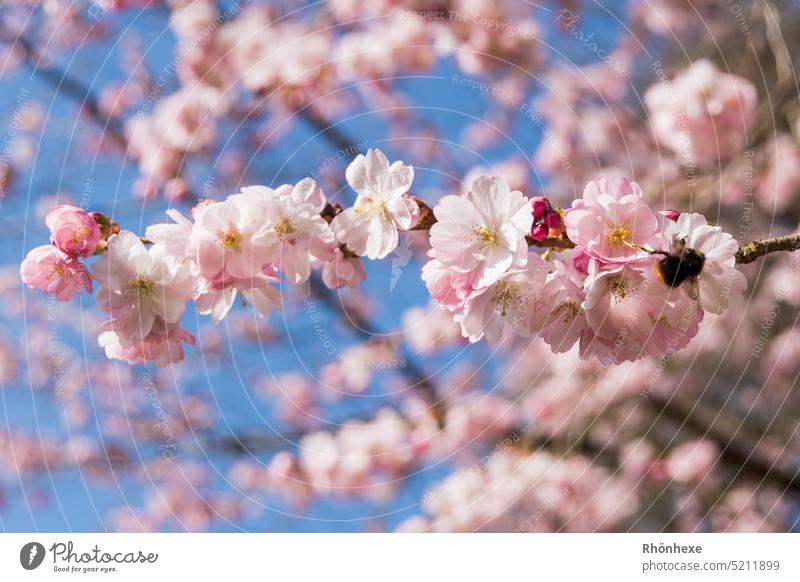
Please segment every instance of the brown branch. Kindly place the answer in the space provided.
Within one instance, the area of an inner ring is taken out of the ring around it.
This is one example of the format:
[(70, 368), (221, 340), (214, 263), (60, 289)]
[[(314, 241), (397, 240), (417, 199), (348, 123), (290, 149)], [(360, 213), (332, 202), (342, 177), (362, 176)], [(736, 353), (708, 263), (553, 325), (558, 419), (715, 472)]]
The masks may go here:
[(736, 254), (736, 264), (747, 264), (752, 262), (761, 257), (773, 252), (782, 251), (794, 252), (800, 249), (800, 233), (793, 234), (765, 240), (755, 240), (740, 246)]

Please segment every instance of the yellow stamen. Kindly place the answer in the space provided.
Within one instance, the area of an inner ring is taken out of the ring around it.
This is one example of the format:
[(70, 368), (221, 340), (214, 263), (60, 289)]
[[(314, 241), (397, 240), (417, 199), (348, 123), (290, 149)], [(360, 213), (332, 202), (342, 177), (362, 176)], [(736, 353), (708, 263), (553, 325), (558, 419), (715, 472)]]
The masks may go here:
[(628, 280), (621, 276), (616, 276), (609, 279), (609, 286), (613, 300), (619, 302), (627, 298), (630, 293), (636, 289), (630, 289)]
[(607, 229), (606, 236), (608, 242), (615, 245), (626, 244), (631, 234), (625, 225), (612, 225)]
[(141, 297), (143, 296), (148, 297), (153, 295), (156, 285), (154, 281), (146, 277), (141, 277), (139, 278), (130, 280), (128, 283), (128, 290), (136, 293), (137, 296)]
[(293, 234), (295, 231), (288, 219), (284, 217), (275, 225), (275, 230), (278, 235), (282, 237), (288, 235)]
[(66, 270), (63, 265), (52, 264), (47, 278), (49, 282), (57, 277), (62, 278), (65, 274)]
[(492, 302), (499, 306), (501, 311), (501, 316), (506, 317), (509, 306), (516, 302), (518, 297), (518, 285), (514, 283), (499, 282), (496, 286), (492, 300)]
[(388, 212), (385, 203), (379, 198), (368, 197), (365, 204), (354, 208), (355, 213), (359, 213), (363, 212), (373, 218), (379, 218), (383, 220), (388, 220)]
[(499, 243), (499, 236), (496, 231), (485, 226), (476, 229), (480, 244), (481, 249), (496, 247)]
[(76, 243), (84, 240), (88, 237), (91, 232), (89, 228), (84, 226), (79, 228), (75, 230), (73, 234), (72, 241)]
[(560, 303), (554, 311), (563, 315), (563, 323), (571, 323), (578, 315), (582, 311), (580, 306), (573, 298), (568, 298)]
[(231, 227), (226, 231), (220, 231), (218, 234), (218, 239), (223, 248), (229, 250), (233, 250), (237, 252), (241, 251), (242, 234), (235, 228)]

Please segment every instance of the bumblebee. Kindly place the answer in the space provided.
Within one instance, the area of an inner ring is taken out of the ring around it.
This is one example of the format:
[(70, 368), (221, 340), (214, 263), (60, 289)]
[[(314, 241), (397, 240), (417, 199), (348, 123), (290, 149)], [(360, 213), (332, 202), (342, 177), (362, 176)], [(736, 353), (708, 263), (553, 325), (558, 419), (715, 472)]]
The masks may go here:
[(705, 255), (701, 252), (687, 247), (684, 238), (674, 244), (671, 253), (664, 251), (652, 251), (652, 254), (660, 254), (665, 256), (655, 264), (656, 274), (663, 283), (669, 287), (676, 288), (688, 282), (687, 292), (693, 300), (699, 299), (699, 286), (697, 278), (701, 273), (705, 263)]

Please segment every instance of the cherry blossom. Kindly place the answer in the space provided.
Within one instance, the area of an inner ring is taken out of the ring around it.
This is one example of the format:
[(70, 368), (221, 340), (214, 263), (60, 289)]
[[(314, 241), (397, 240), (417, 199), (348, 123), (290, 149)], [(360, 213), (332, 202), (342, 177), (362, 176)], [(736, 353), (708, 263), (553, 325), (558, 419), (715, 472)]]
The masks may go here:
[[(167, 325), (163, 320), (159, 320), (152, 330), (143, 339), (130, 339), (111, 329), (101, 332), (98, 339), (99, 344), (105, 351), (108, 358), (122, 360), (132, 364), (145, 364), (153, 361), (161, 368), (180, 361), (184, 359), (183, 343), (195, 346), (195, 338), (188, 332), (177, 325)], [(107, 329), (114, 326), (106, 324)]]
[(65, 254), (54, 246), (44, 245), (30, 251), (21, 265), (20, 274), (23, 281), (28, 287), (38, 289), (54, 296), (60, 301), (70, 301), (79, 290), (92, 291), (92, 283), (88, 269), (76, 259)]
[(659, 141), (679, 155), (684, 162), (690, 164), (706, 164), (728, 158), (744, 145), (747, 131), (754, 118), (757, 96), (756, 90), (752, 83), (744, 78), (719, 71), (711, 61), (702, 58), (677, 74), (673, 80), (652, 86), (645, 94), (645, 101), (651, 116), (652, 127)]
[(582, 246), (589, 255), (609, 262), (623, 262), (640, 258), (642, 254), (641, 247), (650, 246), (658, 243), (658, 222), (655, 215), (643, 198), (641, 190), (637, 183), (622, 179), (610, 179), (602, 178), (591, 182), (584, 189), (583, 198), (573, 201), (571, 208), (566, 211), (564, 219), (568, 235), (573, 242)]
[(398, 231), (406, 231), (413, 227), (419, 217), (419, 209), (415, 202), (404, 196), (409, 190), (414, 177), (414, 168), (398, 161), (391, 164), (380, 150), (370, 149), (365, 156), (360, 154), (348, 167), (346, 172), (347, 182), (358, 194), (354, 206), (345, 210), (336, 216), (331, 224), (337, 239), (358, 255), (373, 259), (382, 259), (396, 248), (399, 238)]
[(333, 259), (324, 263), (322, 271), (322, 278), (325, 285), (332, 289), (336, 289), (344, 287), (356, 288), (366, 277), (366, 271), (360, 258), (348, 256), (346, 252), (339, 248), (335, 248)]
[[(292, 284), (304, 283), (310, 275), (311, 263), (333, 259), (334, 243), (334, 236), (328, 224), (320, 214), (326, 203), (324, 195), (313, 179), (307, 178), (292, 186), (286, 185), (274, 191), (265, 187), (254, 186), (242, 188), (242, 200), (251, 199), (255, 201), (254, 206), (265, 224), (262, 233), (279, 242), (273, 263)], [(239, 196), (232, 196), (230, 200), (239, 200)]]
[(451, 270), (435, 258), (431, 258), (422, 268), (421, 276), (432, 298), (441, 306), (450, 310), (458, 310), (463, 308), (465, 302), (474, 290), (472, 273), (462, 273)]
[[(696, 213), (682, 213), (676, 222), (667, 221), (663, 230), (663, 243), (665, 249), (670, 250), (678, 243), (702, 253), (705, 260), (701, 273), (697, 277), (699, 302), (703, 309), (713, 313), (718, 314), (728, 308), (730, 303), (738, 298), (743, 298), (748, 284), (743, 273), (735, 268), (735, 257), (739, 246), (733, 236), (724, 232), (720, 227), (709, 225), (704, 216)], [(680, 287), (688, 294), (691, 282)]]
[(513, 267), (524, 267), (528, 257), (526, 237), (530, 232), (533, 219), (531, 207), (527, 198), (519, 191), (510, 192), (506, 183), (500, 178), (481, 177), (474, 181), (469, 193), (463, 196), (444, 196), (434, 210), (438, 222), (431, 227), (430, 239), (434, 258), (447, 268), (459, 273), (470, 274), (476, 288), (486, 287), (497, 281), (504, 272)]
[(549, 312), (540, 304), (538, 296), (548, 274), (548, 266), (537, 253), (531, 253), (525, 268), (518, 270), (510, 270), (494, 283), (470, 296), (464, 306), (463, 314), (460, 318), (462, 332), (472, 343), (484, 337), (491, 343), (498, 342), (507, 328), (523, 336), (531, 335), (540, 329)]
[(584, 309), (584, 301), (585, 297), (584, 284), (585, 274), (573, 267), (571, 263), (560, 258), (553, 261), (553, 271), (549, 274), (541, 292), (543, 302), (550, 306), (550, 313), (540, 334), (556, 353), (569, 351), (582, 336), (587, 333), (591, 334)]
[(51, 232), (51, 240), (54, 245), (65, 254), (77, 257), (87, 257), (93, 253), (101, 236), (100, 227), (88, 213), (78, 208), (68, 205), (59, 205), (48, 214), (45, 221)]
[(281, 295), (279, 290), (271, 285), (279, 281), (273, 269), (266, 269), (262, 273), (246, 278), (211, 281), (202, 277), (197, 283), (197, 294), (195, 298), (198, 313), (207, 315), (211, 315), (213, 321), (217, 323), (224, 319), (234, 304), (237, 294), (241, 294), (243, 300), (252, 305), (256, 312), (263, 317), (270, 314), (273, 308), (280, 308)]
[(99, 285), (97, 296), (98, 307), (111, 316), (115, 331), (126, 339), (135, 340), (147, 338), (159, 319), (169, 325), (178, 323), (184, 311), (186, 303), (192, 296), (192, 281), (187, 270), (175, 259), (167, 254), (163, 246), (156, 244), (148, 249), (138, 237), (129, 231), (123, 231), (109, 238), (108, 251), (93, 265), (92, 274)]
[(279, 241), (275, 232), (270, 230), (260, 219), (262, 204), (245, 196), (239, 196), (228, 200), (207, 205), (199, 212), (193, 225), (189, 241), (189, 252), (198, 266), (199, 274), (211, 281), (219, 279), (245, 279), (254, 277), (275, 260)]
[[(0, 340), (0, 381), (9, 398), (9, 430), (0, 435), (0, 507), (19, 496), (20, 483), (34, 517), (55, 491), (79, 479), (98, 509), (80, 522), (129, 531), (225, 529), (397, 529), (401, 531), (786, 531), (796, 527), (798, 443), (795, 434), (797, 331), (797, 219), (800, 113), (791, 62), (800, 13), (783, 2), (753, 18), (709, 0), (628, 2), (602, 23), (573, 0), (542, 8), (511, 0), (326, 0), (316, 3), (109, 0), (88, 6), (13, 0), (0, 8), (4, 78), (17, 96), (0, 171), (8, 261), (25, 245), (20, 264), (0, 265), (0, 316), (9, 330)], [(70, 65), (93, 60), (113, 48), (114, 66), (91, 82)], [(39, 434), (19, 427), (43, 404), (64, 414), (46, 414)], [(687, 67), (676, 47), (689, 42), (696, 60)], [(61, 513), (70, 521), (81, 507), (66, 505)], [(9, 527), (27, 523), (12, 510)], [(98, 494), (111, 483), (121, 495)], [(156, 38), (148, 26), (173, 32)]]

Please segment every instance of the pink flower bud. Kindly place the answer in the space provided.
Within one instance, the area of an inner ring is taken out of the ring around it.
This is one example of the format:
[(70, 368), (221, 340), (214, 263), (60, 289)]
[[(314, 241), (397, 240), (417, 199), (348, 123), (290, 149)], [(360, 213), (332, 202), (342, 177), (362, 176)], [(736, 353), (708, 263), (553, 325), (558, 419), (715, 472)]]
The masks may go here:
[(60, 250), (68, 255), (78, 257), (87, 257), (93, 253), (101, 237), (100, 227), (88, 213), (76, 207), (68, 205), (58, 205), (46, 216), (46, 223), (51, 233), (51, 242)]
[(551, 229), (557, 229), (561, 227), (562, 223), (561, 215), (555, 211), (551, 211), (543, 217), (543, 224)]
[(68, 301), (75, 295), (76, 291), (82, 289), (91, 292), (92, 284), (90, 275), (86, 267), (75, 258), (65, 254), (52, 245), (44, 245), (31, 250), (21, 265), (20, 272), (22, 280), (28, 287), (41, 290), (56, 297), (59, 301)]
[(676, 223), (681, 213), (674, 210), (666, 209), (659, 211), (659, 214), (672, 221)]
[(544, 197), (538, 196), (530, 199), (533, 215), (535, 219), (541, 218), (552, 210), (552, 208), (548, 200)]
[(532, 227), (531, 231), (531, 235), (533, 239), (539, 241), (543, 240), (547, 238), (549, 233), (549, 229), (546, 225), (542, 224), (537, 224)]

